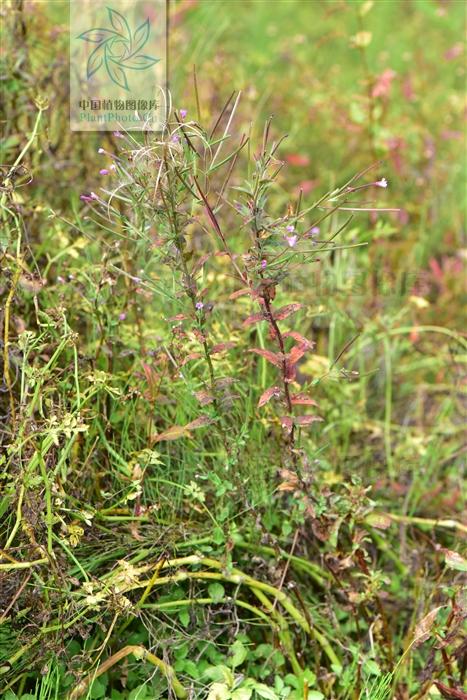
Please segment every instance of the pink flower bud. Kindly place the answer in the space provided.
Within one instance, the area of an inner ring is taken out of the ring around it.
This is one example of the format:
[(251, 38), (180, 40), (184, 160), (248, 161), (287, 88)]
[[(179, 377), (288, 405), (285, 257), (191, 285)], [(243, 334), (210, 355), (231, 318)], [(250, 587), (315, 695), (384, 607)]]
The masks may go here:
[(386, 179), (387, 178), (382, 178), (382, 179), (376, 182), (375, 181), (375, 185), (383, 188), (387, 188), (388, 187), (388, 183)]

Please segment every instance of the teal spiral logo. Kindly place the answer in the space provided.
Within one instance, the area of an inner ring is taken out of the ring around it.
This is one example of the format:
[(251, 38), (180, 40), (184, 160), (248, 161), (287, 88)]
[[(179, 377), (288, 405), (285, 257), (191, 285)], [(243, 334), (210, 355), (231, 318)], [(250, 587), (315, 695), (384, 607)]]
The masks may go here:
[(87, 80), (104, 67), (111, 81), (120, 87), (129, 90), (128, 80), (126, 70), (145, 70), (161, 60), (140, 52), (148, 41), (150, 30), (149, 18), (145, 20), (133, 33), (125, 17), (119, 12), (108, 7), (108, 12), (112, 29), (99, 27), (84, 32), (77, 37), (87, 42), (97, 45), (90, 55), (87, 62)]

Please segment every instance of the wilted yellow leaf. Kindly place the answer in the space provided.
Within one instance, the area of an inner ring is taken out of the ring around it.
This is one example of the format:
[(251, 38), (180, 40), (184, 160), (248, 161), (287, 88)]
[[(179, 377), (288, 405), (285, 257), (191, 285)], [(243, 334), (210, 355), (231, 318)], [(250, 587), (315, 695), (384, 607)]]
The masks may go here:
[(365, 16), (372, 8), (374, 4), (373, 0), (367, 0), (360, 6), (359, 11), (359, 13), (361, 17)]
[(440, 606), (435, 608), (419, 621), (415, 628), (413, 646), (415, 647), (421, 644), (429, 638), (431, 630), (436, 619), (437, 614), (440, 609), (446, 606)]
[(422, 297), (413, 295), (409, 297), (409, 301), (415, 306), (419, 309), (421, 309), (429, 307), (430, 305), (429, 301)]
[(372, 38), (372, 33), (368, 31), (361, 31), (351, 37), (350, 42), (353, 47), (358, 48), (364, 48), (368, 46), (371, 42)]
[(370, 526), (380, 529), (385, 529), (389, 528), (392, 522), (390, 517), (384, 514), (373, 512), (366, 516), (365, 521)]
[(152, 439), (155, 443), (163, 441), (170, 441), (189, 436), (189, 432), (185, 426), (180, 426), (174, 425), (165, 431), (157, 435)]
[(461, 555), (454, 551), (445, 549), (444, 551), (445, 555), (445, 562), (448, 567), (455, 570), (463, 572), (467, 572), (467, 560), (462, 557)]

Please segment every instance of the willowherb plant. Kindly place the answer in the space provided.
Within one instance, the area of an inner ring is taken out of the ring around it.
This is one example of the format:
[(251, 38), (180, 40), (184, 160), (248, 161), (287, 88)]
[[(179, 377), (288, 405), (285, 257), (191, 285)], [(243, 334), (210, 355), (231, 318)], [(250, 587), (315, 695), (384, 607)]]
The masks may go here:
[[(282, 139), (273, 140), (271, 119), (265, 126), (259, 151), (251, 158), (251, 139), (242, 134), (235, 145), (231, 130), (238, 98), (231, 109), (231, 97), (210, 132), (189, 118), (185, 110), (177, 111), (161, 137), (146, 136), (144, 145), (136, 143), (130, 135), (117, 134), (118, 151), (111, 154), (100, 148), (99, 153), (110, 157), (110, 164), (99, 171), (111, 183), (99, 192), (81, 196), (102, 218), (116, 222), (131, 259), (131, 245), (146, 246), (150, 267), (162, 263), (171, 273), (177, 312), (168, 317), (173, 324), (170, 364), (182, 379), (188, 363), (195, 363), (200, 384), (195, 393), (200, 405), (199, 415), (186, 425), (172, 425), (159, 431), (152, 439), (159, 442), (180, 438), (197, 428), (215, 424), (222, 434), (227, 455), (232, 449), (235, 428), (228, 416), (235, 394), (231, 385), (238, 383), (239, 367), (235, 366), (234, 376), (226, 377), (216, 373), (215, 357), (234, 348), (238, 326), (248, 333), (264, 324), (268, 331), (268, 341), (259, 347), (250, 345), (250, 337), (243, 340), (245, 350), (275, 368), (276, 378), (257, 395), (258, 410), (275, 405), (271, 420), (281, 427), (285, 466), (291, 465), (302, 481), (302, 467), (307, 461), (300, 444), (300, 431), (323, 419), (316, 413), (317, 404), (313, 396), (296, 382), (298, 364), (315, 343), (289, 324), (303, 307), (300, 301), (284, 303), (282, 291), (291, 278), (306, 273), (308, 265), (319, 262), (321, 254), (338, 249), (335, 240), (359, 208), (350, 198), (368, 187), (387, 187), (386, 179), (358, 185), (366, 170), (306, 207), (300, 196), (296, 202), (284, 202), (282, 213), (270, 211), (268, 196), (272, 188), (278, 187), (278, 178), (283, 166), (278, 156)], [(238, 312), (239, 321), (230, 331), (230, 337), (219, 342), (213, 335), (213, 323), (219, 303), (234, 302), (242, 296), (249, 297), (256, 309), (245, 318), (241, 306)], [(339, 210), (351, 210), (347, 220), (335, 230), (324, 235), (324, 224)], [(144, 279), (133, 275), (131, 279), (148, 290), (159, 291), (154, 282), (160, 271), (149, 273)], [(219, 276), (228, 274), (233, 288), (227, 299), (219, 300)], [(221, 136), (216, 135), (225, 120), (227, 124)], [(241, 175), (242, 168), (247, 168), (247, 178)], [(205, 369), (199, 373), (200, 359)]]

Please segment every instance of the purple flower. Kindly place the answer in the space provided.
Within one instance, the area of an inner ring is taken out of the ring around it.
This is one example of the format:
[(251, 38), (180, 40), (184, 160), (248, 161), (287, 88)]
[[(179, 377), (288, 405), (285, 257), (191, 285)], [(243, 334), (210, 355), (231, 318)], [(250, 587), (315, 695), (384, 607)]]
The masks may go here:
[(287, 224), (286, 229), (289, 233), (293, 233), (295, 229), (294, 225), (288, 225)]
[(121, 312), (118, 317), (120, 321), (124, 321), (126, 318), (126, 314), (125, 312)]
[(112, 165), (110, 165), (110, 170), (115, 171), (116, 171), (117, 167), (115, 163), (112, 163)]
[(100, 154), (104, 154), (105, 153), (105, 149), (101, 147), (100, 147), (97, 152)]
[(80, 200), (84, 201), (85, 202), (91, 202), (98, 199), (97, 195), (93, 192), (92, 192), (88, 195), (89, 194), (84, 194), (80, 195)]
[(180, 139), (180, 137), (176, 134), (174, 134), (171, 139), (171, 141), (175, 143), (179, 143)]
[(116, 131), (114, 131), (113, 134), (116, 138), (124, 138), (124, 135), (120, 133), (122, 132)]
[(267, 261), (264, 259), (262, 260), (261, 261), (261, 268), (264, 269), (265, 269), (267, 265)]
[(388, 187), (388, 183), (386, 179), (386, 178), (383, 177), (382, 179), (374, 183), (377, 186), (382, 188), (386, 188)]
[(99, 174), (102, 175), (107, 175), (109, 174), (109, 170), (105, 168), (101, 169), (100, 168)]
[(186, 118), (187, 114), (187, 110), (185, 109), (181, 109), (180, 111), (180, 115), (183, 121)]
[(286, 239), (288, 243), (289, 247), (293, 247), (296, 245), (298, 238), (298, 236), (297, 235), (294, 235), (290, 236), (286, 236)]
[(313, 226), (310, 231), (311, 235), (316, 235), (320, 233), (320, 229), (319, 226)]
[(195, 305), (197, 310), (201, 310), (205, 307), (204, 306), (203, 302), (199, 302), (201, 301), (197, 302), (196, 303)]

